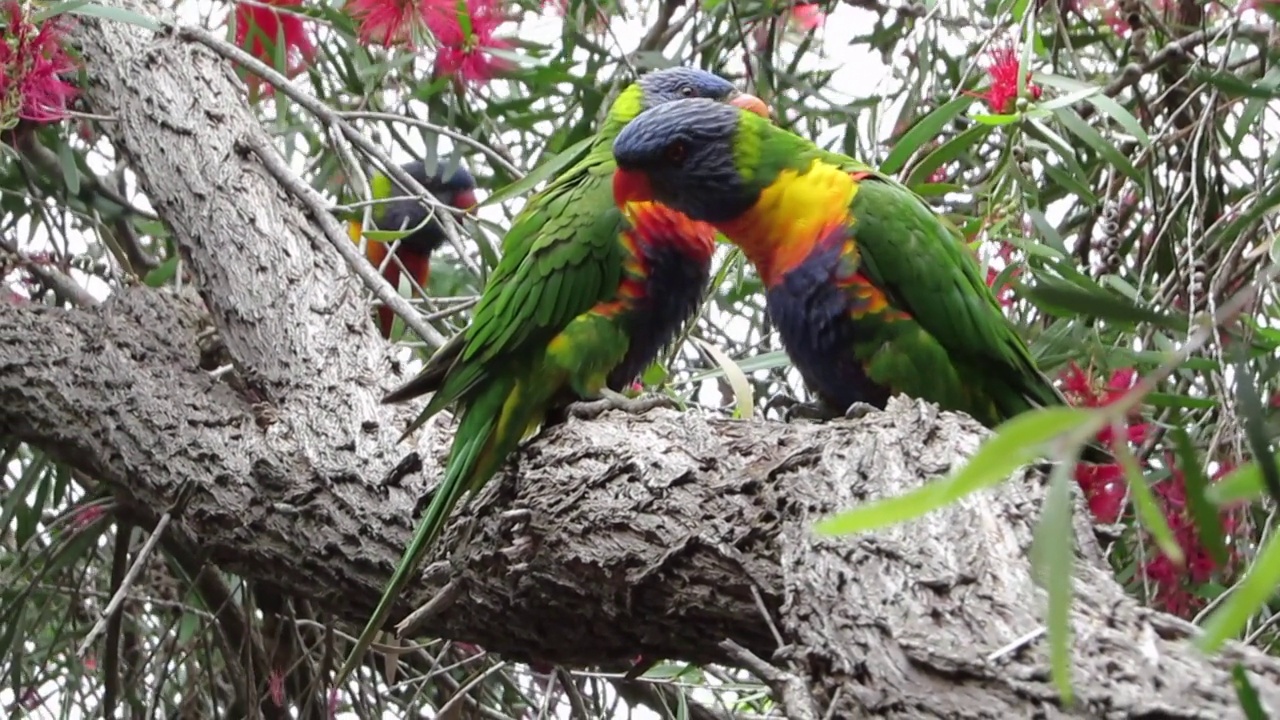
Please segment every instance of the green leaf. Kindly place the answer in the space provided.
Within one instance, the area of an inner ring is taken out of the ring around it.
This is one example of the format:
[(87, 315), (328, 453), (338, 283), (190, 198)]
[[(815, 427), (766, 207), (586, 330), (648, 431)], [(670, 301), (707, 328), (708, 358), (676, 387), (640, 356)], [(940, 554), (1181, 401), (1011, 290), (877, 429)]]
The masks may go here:
[(1273, 500), (1280, 501), (1280, 470), (1269, 446), (1269, 435), (1264, 418), (1260, 395), (1254, 383), (1253, 375), (1244, 357), (1240, 357), (1235, 364), (1235, 377), (1238, 405), (1246, 438), (1254, 461), (1257, 465), (1262, 484)]
[(961, 95), (931, 112), (914, 125), (902, 135), (879, 168), (880, 172), (891, 175), (896, 173), (902, 168), (913, 153), (933, 139), (949, 123), (973, 103), (974, 98), (967, 95)]
[(1054, 113), (1061, 125), (1082, 140), (1096, 151), (1106, 160), (1140, 185), (1144, 185), (1144, 179), (1142, 175), (1127, 157), (1105, 139), (1079, 115), (1069, 108), (1061, 108)]
[(1116, 456), (1123, 469), (1139, 522), (1152, 536), (1161, 552), (1177, 565), (1184, 566), (1185, 557), (1167, 522), (1164, 512), (1160, 508), (1140, 469), (1132, 451), (1127, 443), (1120, 443), (1116, 451)]
[(78, 195), (80, 191), (80, 171), (76, 164), (75, 154), (69, 143), (63, 142), (58, 144), (58, 156), (64, 182), (69, 195)]
[[(785, 351), (771, 351), (736, 361), (736, 366), (745, 373), (749, 373), (789, 366), (791, 361)], [(679, 385), (692, 384), (726, 375), (724, 369), (719, 366), (693, 375), (693, 376)]]
[(496, 205), (511, 198), (528, 193), (540, 183), (554, 176), (562, 169), (579, 159), (584, 150), (595, 140), (595, 136), (588, 136), (537, 167), (521, 179), (508, 185), (489, 196), (484, 202), (480, 203), (480, 207)]
[(1232, 683), (1234, 687), (1246, 720), (1269, 720), (1268, 716), (1264, 710), (1256, 691), (1248, 679), (1246, 671), (1242, 665), (1238, 663), (1232, 667)]
[(1094, 419), (1094, 413), (1084, 409), (1065, 407), (1047, 407), (1023, 413), (1003, 423), (993, 430), (994, 436), (985, 441), (963, 467), (948, 478), (933, 481), (904, 495), (878, 500), (821, 521), (815, 529), (819, 534), (838, 535), (862, 532), (913, 519), (942, 507), (969, 494), (997, 484), (1007, 478), (1020, 467), (1044, 455), (1052, 442), (1067, 433), (1084, 427)]
[(155, 32), (159, 32), (163, 26), (148, 16), (129, 10), (117, 7), (100, 5), (95, 3), (87, 3), (68, 10), (71, 13), (102, 18), (108, 20), (134, 25)]
[(1245, 578), (1238, 583), (1235, 590), (1208, 619), (1196, 644), (1205, 652), (1212, 654), (1218, 650), (1224, 641), (1238, 637), (1250, 620), (1271, 598), (1280, 582), (1280, 534), (1273, 533), (1256, 557)]
[(723, 350), (713, 344), (696, 337), (690, 337), (693, 341), (711, 357), (723, 371), (733, 391), (735, 399), (735, 409), (732, 417), (739, 419), (751, 419), (754, 403), (754, 396), (753, 389), (744, 372)]
[[(1257, 462), (1250, 462), (1238, 467), (1209, 487), (1207, 494), (1210, 501), (1220, 506), (1228, 505), (1239, 502), (1253, 501), (1263, 495), (1265, 489), (1262, 471)], [(1275, 455), (1275, 461), (1280, 463), (1280, 455)]]
[(1184, 477), (1187, 505), (1202, 544), (1219, 567), (1225, 567), (1229, 560), (1221, 521), (1218, 510), (1208, 499), (1209, 481), (1202, 470), (1198, 455), (1185, 428), (1176, 425), (1171, 431), (1179, 466)]
[(990, 127), (1008, 125), (1017, 122), (1022, 118), (1021, 114), (996, 114), (976, 113), (970, 116), (970, 117), (977, 122)]
[[(1019, 293), (1047, 312), (1063, 312), (1128, 324), (1148, 323), (1174, 330), (1184, 330), (1187, 324), (1155, 310), (1139, 306), (1125, 298), (1084, 279), (1074, 283), (1050, 277), (1040, 276), (1034, 286), (1021, 288)], [(1081, 284), (1087, 282), (1087, 287)]]
[(1074, 571), (1074, 540), (1071, 523), (1072, 507), (1070, 470), (1075, 463), (1061, 462), (1051, 472), (1049, 489), (1043, 508), (1041, 518), (1035, 529), (1031, 554), (1037, 582), (1046, 590), (1048, 596), (1047, 631), (1050, 649), (1051, 675), (1065, 704), (1071, 704), (1072, 695), (1070, 651), (1071, 640), (1070, 609)]
[(948, 163), (953, 161), (975, 144), (990, 134), (991, 127), (983, 125), (977, 125), (963, 132), (935, 149), (912, 168), (908, 177), (903, 183), (912, 188), (923, 183), (939, 168)]
[(175, 275), (181, 258), (176, 253), (155, 268), (148, 272), (143, 281), (146, 286), (151, 287), (160, 287), (170, 282)]

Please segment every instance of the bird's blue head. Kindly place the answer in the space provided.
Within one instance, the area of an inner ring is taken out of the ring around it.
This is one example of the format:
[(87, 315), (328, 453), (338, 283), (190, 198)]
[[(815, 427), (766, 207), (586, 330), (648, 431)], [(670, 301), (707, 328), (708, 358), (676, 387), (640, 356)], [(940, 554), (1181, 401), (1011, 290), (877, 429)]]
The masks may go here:
[(728, 103), (766, 117), (770, 114), (770, 107), (757, 97), (740, 91), (729, 81), (713, 73), (699, 69), (686, 67), (675, 67), (654, 71), (643, 75), (616, 100), (610, 112), (612, 120), (622, 123), (628, 122), (643, 112), (670, 102), (683, 99), (700, 98), (723, 103)]
[(738, 154), (736, 147), (741, 125), (762, 122), (737, 108), (707, 99), (688, 99), (668, 103), (644, 112), (624, 128), (615, 140), (613, 150), (617, 166), (614, 178), (615, 200), (620, 207), (632, 201), (656, 201), (699, 221), (714, 223), (732, 220), (750, 208), (758, 198), (759, 190), (750, 188), (735, 163)]

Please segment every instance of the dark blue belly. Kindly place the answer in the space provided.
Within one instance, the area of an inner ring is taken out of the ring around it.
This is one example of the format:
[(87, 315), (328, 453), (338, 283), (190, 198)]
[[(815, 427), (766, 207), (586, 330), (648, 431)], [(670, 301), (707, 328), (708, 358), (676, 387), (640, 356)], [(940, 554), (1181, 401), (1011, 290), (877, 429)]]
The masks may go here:
[(623, 389), (645, 370), (676, 337), (700, 306), (710, 277), (710, 263), (692, 259), (688, 255), (669, 245), (644, 247), (649, 273), (645, 295), (629, 318), (628, 334), (630, 338), (629, 348), (623, 360), (608, 376), (608, 386), (615, 390)]
[(826, 248), (819, 248), (802, 264), (789, 272), (767, 292), (767, 307), (771, 320), (778, 329), (785, 349), (810, 390), (834, 410), (843, 411), (857, 401), (883, 409), (890, 394), (889, 389), (872, 381), (854, 355), (855, 344), (860, 336), (850, 313), (849, 299), (833, 278), (839, 259), (839, 245)]

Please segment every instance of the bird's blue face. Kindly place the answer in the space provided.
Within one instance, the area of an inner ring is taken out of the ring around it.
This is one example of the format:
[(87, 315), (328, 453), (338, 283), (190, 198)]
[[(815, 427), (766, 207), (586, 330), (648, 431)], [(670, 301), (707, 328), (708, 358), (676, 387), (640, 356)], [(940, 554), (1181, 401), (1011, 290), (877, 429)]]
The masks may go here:
[(614, 142), (613, 153), (618, 166), (614, 178), (615, 201), (621, 206), (630, 201), (656, 201), (683, 213), (693, 219), (713, 223), (733, 219), (750, 207), (756, 199), (746, 186), (734, 163), (734, 144), (741, 118), (739, 108), (704, 99), (688, 99), (665, 104), (644, 112), (624, 128)]
[(674, 67), (648, 73), (640, 78), (638, 83), (642, 91), (642, 110), (648, 110), (676, 100), (699, 98), (720, 102), (727, 102), (767, 117), (770, 109), (763, 101), (753, 95), (742, 93), (727, 80), (713, 73), (694, 68)]

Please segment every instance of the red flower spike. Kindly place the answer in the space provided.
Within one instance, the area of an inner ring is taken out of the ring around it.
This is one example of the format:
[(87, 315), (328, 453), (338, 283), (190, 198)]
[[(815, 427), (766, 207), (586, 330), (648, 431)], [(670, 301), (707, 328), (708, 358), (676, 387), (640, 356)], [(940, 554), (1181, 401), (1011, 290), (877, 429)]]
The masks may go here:
[[(275, 66), (277, 53), (276, 42), (283, 42), (286, 67), (282, 70), (287, 77), (292, 78), (303, 72), (314, 59), (316, 50), (307, 32), (303, 18), (294, 13), (281, 12), (266, 6), (287, 7), (297, 7), (302, 5), (302, 0), (255, 0), (251, 2), (241, 2), (236, 5), (234, 15), (236, 44), (267, 65)], [(274, 87), (249, 73), (244, 79), (250, 88), (251, 96), (256, 97), (260, 94), (268, 96), (274, 94)]]
[[(1012, 284), (1007, 282), (998, 289), (994, 286), (1000, 273), (994, 268), (988, 267), (987, 273), (986, 283), (993, 291), (1002, 307), (1008, 307), (1012, 305), (1014, 301), (1014, 290)], [(1015, 278), (1021, 273), (1021, 269), (1017, 268), (1010, 275), (1010, 279)]]
[[(1011, 43), (992, 48), (988, 51), (989, 59), (987, 70), (990, 80), (989, 88), (983, 93), (966, 93), (984, 100), (994, 114), (1009, 114), (1014, 108), (1014, 102), (1018, 96), (1018, 80), (1021, 69), (1018, 51)], [(1042, 89), (1030, 81), (1031, 73), (1027, 70), (1026, 75), (1027, 81), (1026, 85), (1027, 93), (1034, 99), (1039, 99), (1042, 94)]]
[(791, 21), (805, 32), (811, 32), (825, 25), (826, 15), (816, 3), (802, 2), (794, 5), (791, 9)]
[(380, 44), (387, 48), (402, 44), (411, 49), (415, 48), (415, 37), (420, 36), (425, 26), (423, 20), (428, 11), (427, 4), (418, 0), (350, 0), (346, 6), (348, 14), (360, 23), (357, 39), (364, 44)]
[(23, 6), (16, 0), (8, 0), (0, 5), (0, 13), (5, 19), (4, 40), (0, 42), (0, 128), (11, 128), (19, 119), (39, 123), (58, 122), (68, 116), (68, 105), (77, 93), (76, 88), (60, 77), (75, 70), (77, 65), (66, 53), (62, 44), (69, 26), (66, 15), (60, 14), (46, 20), (37, 28), (24, 13)]
[[(455, 76), (464, 83), (475, 84), (486, 82), (510, 67), (509, 63), (493, 56), (490, 51), (496, 49), (508, 49), (513, 46), (510, 41), (494, 37), (494, 33), (504, 20), (495, 0), (440, 0), (440, 4), (426, 8), (423, 15), (424, 21), (439, 44), (435, 66), (436, 75)], [(470, 32), (469, 36), (464, 30), (461, 17), (469, 18)]]

